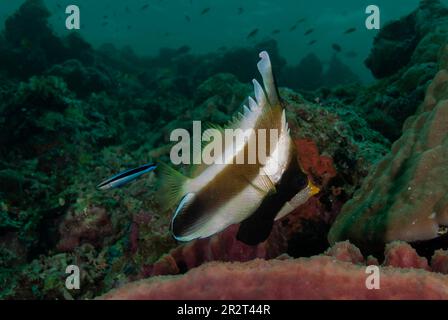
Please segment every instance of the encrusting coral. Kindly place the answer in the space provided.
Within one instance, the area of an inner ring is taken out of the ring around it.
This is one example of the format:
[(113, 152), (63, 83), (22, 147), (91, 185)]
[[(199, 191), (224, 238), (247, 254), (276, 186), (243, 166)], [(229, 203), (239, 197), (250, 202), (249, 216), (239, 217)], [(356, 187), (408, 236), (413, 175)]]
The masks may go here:
[(393, 240), (416, 241), (433, 239), (446, 233), (445, 227), (448, 226), (448, 98), (448, 71), (444, 68), (436, 76), (428, 88), (425, 99), (419, 108), (415, 116), (409, 118), (404, 125), (402, 137), (393, 144), (391, 152), (381, 160), (370, 175), (365, 179), (361, 188), (350, 201), (346, 203), (331, 229), (329, 235), (330, 244), (347, 239), (360, 246), (371, 246), (376, 243), (385, 243)]
[(57, 245), (57, 249), (60, 251), (72, 251), (79, 246), (85, 241), (92, 244), (102, 243), (106, 237), (113, 233), (112, 225), (105, 209), (97, 207), (91, 207), (82, 212), (69, 212), (62, 223), (59, 226), (60, 239)]

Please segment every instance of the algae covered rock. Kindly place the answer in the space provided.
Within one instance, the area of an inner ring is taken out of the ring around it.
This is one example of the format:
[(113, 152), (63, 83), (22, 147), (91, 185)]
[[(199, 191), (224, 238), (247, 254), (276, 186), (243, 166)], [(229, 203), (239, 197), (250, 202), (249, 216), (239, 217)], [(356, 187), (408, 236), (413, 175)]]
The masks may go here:
[(27, 76), (41, 72), (47, 67), (53, 63), (58, 62), (67, 52), (60, 38), (55, 35), (48, 23), (48, 19), (51, 15), (49, 11), (42, 0), (26, 0), (20, 7), (16, 13), (6, 19), (4, 34), (6, 42), (6, 46), (4, 55), (8, 59), (0, 61), (0, 64), (12, 74)]
[(93, 67), (85, 67), (80, 61), (73, 59), (65, 61), (64, 63), (52, 66), (46, 73), (50, 75), (62, 78), (66, 81), (69, 88), (81, 96), (85, 96), (93, 92), (97, 92), (104, 91), (111, 88), (111, 80), (107, 74)]
[(392, 142), (400, 137), (402, 125), (407, 118), (415, 113), (416, 109), (423, 99), (427, 86), (439, 69), (441, 63), (438, 61), (445, 61), (440, 53), (448, 41), (448, 8), (439, 1), (421, 1), (418, 8), (408, 15), (383, 27), (376, 37), (370, 54), (366, 61), (366, 65), (379, 80), (359, 93), (355, 103), (371, 127), (381, 133)]
[(437, 53), (437, 50), (427, 50), (432, 46), (440, 45), (446, 38), (448, 9), (441, 4), (439, 0), (434, 1), (422, 1), (417, 9), (410, 14), (398, 20), (393, 21), (384, 26), (375, 38), (373, 48), (369, 56), (365, 61), (366, 65), (372, 72), (375, 77), (380, 78), (386, 77), (392, 75), (404, 67), (410, 62), (415, 63), (419, 60), (428, 61), (428, 57), (424, 58), (425, 54), (432, 54)]
[(426, 97), (417, 114), (406, 121), (403, 130), (403, 136), (393, 144), (391, 152), (379, 163), (375, 169), (365, 180), (361, 188), (355, 195), (353, 199), (346, 203), (331, 229), (329, 235), (330, 243), (348, 239), (356, 244), (363, 246), (370, 246), (394, 240), (415, 241), (433, 239), (446, 232), (445, 228), (448, 224), (448, 124), (448, 70), (443, 70), (438, 73), (427, 91)]

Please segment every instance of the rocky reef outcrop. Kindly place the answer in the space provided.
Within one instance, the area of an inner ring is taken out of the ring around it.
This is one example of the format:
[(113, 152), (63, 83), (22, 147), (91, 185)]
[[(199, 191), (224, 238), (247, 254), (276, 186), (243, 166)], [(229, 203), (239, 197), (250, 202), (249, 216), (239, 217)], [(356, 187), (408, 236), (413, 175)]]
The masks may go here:
[(322, 87), (326, 87), (331, 88), (340, 85), (344, 85), (356, 83), (360, 83), (360, 79), (351, 70), (349, 66), (343, 63), (339, 57), (335, 54), (332, 56), (328, 66), (324, 66), (324, 63), (314, 53), (310, 53), (301, 59), (298, 65), (292, 66), (288, 65), (283, 68), (279, 74), (278, 80), (289, 88), (301, 91), (311, 91), (316, 90)]
[(439, 57), (448, 40), (448, 8), (439, 1), (421, 1), (418, 8), (410, 14), (383, 27), (376, 37), (370, 54), (365, 63), (375, 76), (381, 79), (365, 90), (362, 94), (357, 96), (353, 105), (359, 106), (358, 110), (362, 113), (371, 127), (380, 132), (392, 142), (401, 136), (401, 130), (405, 120), (410, 116), (414, 114), (424, 97), (426, 88), (439, 69), (438, 65)]
[(433, 62), (436, 60), (438, 49), (446, 42), (447, 32), (447, 21), (448, 9), (441, 4), (440, 1), (426, 0), (420, 2), (419, 8), (408, 15), (402, 18), (389, 23), (383, 27), (375, 39), (371, 53), (365, 62), (367, 66), (377, 78), (381, 78), (393, 75), (404, 67), (418, 63)]

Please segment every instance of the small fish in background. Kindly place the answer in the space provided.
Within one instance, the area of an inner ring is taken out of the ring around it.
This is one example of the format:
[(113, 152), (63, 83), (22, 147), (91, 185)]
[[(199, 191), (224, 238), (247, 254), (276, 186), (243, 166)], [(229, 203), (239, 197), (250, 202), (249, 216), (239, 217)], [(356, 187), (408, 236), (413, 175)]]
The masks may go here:
[(204, 8), (201, 12), (200, 15), (204, 15), (208, 13), (209, 11), (210, 13), (211, 8), (207, 7), (208, 8)]
[(185, 19), (187, 22), (191, 22), (191, 19), (189, 15), (185, 15)]
[(257, 27), (256, 29), (254, 29), (247, 35), (247, 39), (249, 39), (253, 38), (258, 34), (259, 30)]
[(238, 15), (240, 15), (244, 13), (244, 8), (240, 7), (238, 9)]
[(276, 29), (272, 31), (272, 33), (273, 35), (278, 34), (281, 32), (279, 29)]
[(142, 11), (143, 11), (149, 8), (149, 4), (147, 4), (143, 5), (140, 9)]
[(301, 18), (297, 20), (297, 24), (300, 24), (306, 21), (306, 18)]
[(157, 165), (153, 163), (149, 163), (142, 166), (124, 171), (117, 174), (109, 178), (98, 184), (97, 189), (100, 190), (106, 190), (121, 187), (135, 180), (144, 174), (152, 171), (156, 169)]
[(350, 28), (344, 31), (344, 34), (349, 34), (355, 32), (357, 29), (353, 27), (351, 28)]
[(331, 46), (333, 50), (337, 52), (341, 52), (342, 50), (341, 46), (335, 43), (333, 44), (331, 45), (333, 46)]
[(318, 41), (316, 40), (311, 40), (308, 44), (309, 46), (313, 45)]
[(306, 31), (304, 34), (305, 36), (310, 34), (314, 32), (314, 29), (312, 28), (307, 30)]
[(352, 50), (347, 52), (346, 51), (345, 57), (350, 58), (355, 58), (359, 55), (354, 51)]
[(129, 30), (133, 27), (130, 25), (128, 25), (127, 28)]
[(108, 19), (108, 16), (106, 15), (102, 17), (104, 18), (102, 19)]
[(177, 54), (186, 54), (191, 51), (191, 47), (188, 46), (188, 45), (184, 45), (180, 47), (177, 50)]
[(104, 27), (108, 25), (110, 23), (106, 22), (103, 22), (102, 25)]
[(289, 28), (290, 33), (291, 32), (295, 30), (296, 30), (297, 26), (297, 24), (295, 24)]

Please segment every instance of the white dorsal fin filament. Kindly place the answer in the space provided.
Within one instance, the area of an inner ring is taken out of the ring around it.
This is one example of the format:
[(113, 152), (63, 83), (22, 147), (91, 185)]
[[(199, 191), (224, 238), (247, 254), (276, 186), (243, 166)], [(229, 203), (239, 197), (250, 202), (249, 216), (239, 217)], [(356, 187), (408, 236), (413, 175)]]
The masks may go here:
[(249, 96), (248, 101), (249, 99), (249, 107), (251, 110), (252, 111), (256, 111), (259, 107), (256, 102), (253, 98)]
[(283, 132), (287, 133), (288, 135), (289, 133), (289, 128), (288, 123), (286, 119), (286, 113), (284, 109), (283, 108), (281, 121), (282, 125), (282, 128)]
[(263, 90), (263, 89), (259, 83), (256, 79), (253, 79), (254, 89), (255, 96), (258, 106), (261, 106), (259, 107), (264, 108), (267, 104), (267, 99)]
[(259, 55), (261, 59), (257, 65), (259, 71), (263, 79), (263, 83), (267, 94), (267, 98), (272, 107), (279, 103), (279, 99), (275, 82), (272, 70), (271, 62), (268, 54), (266, 51), (262, 51)]

